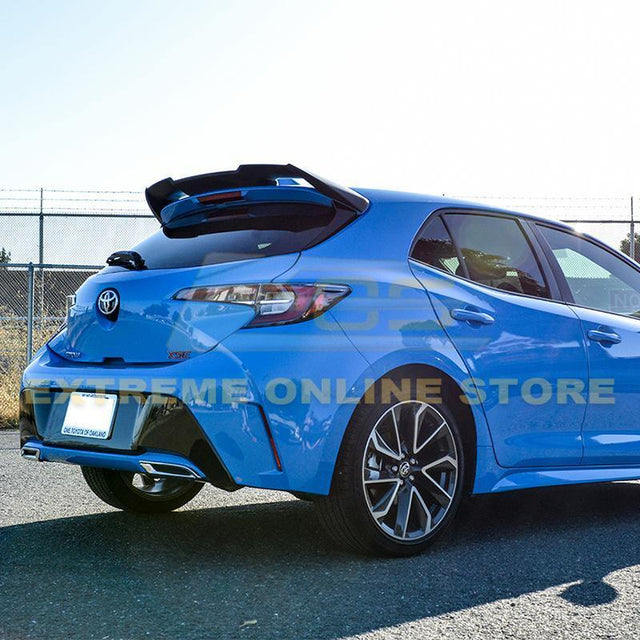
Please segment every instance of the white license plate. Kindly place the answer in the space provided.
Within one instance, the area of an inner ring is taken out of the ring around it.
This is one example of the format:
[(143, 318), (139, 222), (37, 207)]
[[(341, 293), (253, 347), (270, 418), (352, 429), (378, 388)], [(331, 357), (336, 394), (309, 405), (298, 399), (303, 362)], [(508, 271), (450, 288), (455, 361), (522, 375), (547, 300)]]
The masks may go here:
[(117, 403), (117, 394), (102, 394), (83, 392), (72, 392), (70, 397), (61, 431), (62, 434), (89, 438), (107, 439), (111, 434)]

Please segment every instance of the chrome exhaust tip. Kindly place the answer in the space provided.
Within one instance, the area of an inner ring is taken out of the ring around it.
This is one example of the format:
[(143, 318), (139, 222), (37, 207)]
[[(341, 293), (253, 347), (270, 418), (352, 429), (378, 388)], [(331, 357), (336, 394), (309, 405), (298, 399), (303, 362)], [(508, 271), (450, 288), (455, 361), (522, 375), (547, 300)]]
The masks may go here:
[(21, 455), (24, 459), (28, 460), (39, 461), (40, 459), (40, 450), (34, 447), (24, 446), (21, 450)]
[(156, 477), (171, 477), (188, 479), (193, 480), (204, 481), (204, 478), (201, 477), (190, 468), (183, 465), (172, 463), (145, 461), (140, 461), (140, 465), (147, 474)]

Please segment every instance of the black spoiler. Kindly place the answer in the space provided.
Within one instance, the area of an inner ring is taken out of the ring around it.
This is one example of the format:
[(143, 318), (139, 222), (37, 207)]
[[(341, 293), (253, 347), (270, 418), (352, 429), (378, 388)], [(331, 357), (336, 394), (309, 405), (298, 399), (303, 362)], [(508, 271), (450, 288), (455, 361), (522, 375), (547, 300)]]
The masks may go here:
[(185, 196), (191, 196), (214, 191), (249, 187), (276, 186), (278, 178), (303, 179), (319, 193), (342, 205), (359, 213), (364, 212), (369, 204), (368, 199), (347, 187), (343, 187), (321, 178), (292, 165), (241, 165), (234, 171), (217, 172), (178, 179), (166, 178), (145, 189), (146, 200), (155, 217), (162, 223), (161, 212), (163, 208)]

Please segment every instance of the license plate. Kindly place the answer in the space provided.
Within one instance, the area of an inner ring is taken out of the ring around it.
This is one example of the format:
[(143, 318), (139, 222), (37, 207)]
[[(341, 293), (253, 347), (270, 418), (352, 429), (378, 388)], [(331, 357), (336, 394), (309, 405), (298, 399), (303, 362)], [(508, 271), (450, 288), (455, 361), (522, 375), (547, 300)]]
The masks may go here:
[(62, 434), (88, 438), (107, 439), (111, 435), (117, 402), (117, 394), (102, 394), (82, 392), (72, 392), (70, 397), (61, 431)]

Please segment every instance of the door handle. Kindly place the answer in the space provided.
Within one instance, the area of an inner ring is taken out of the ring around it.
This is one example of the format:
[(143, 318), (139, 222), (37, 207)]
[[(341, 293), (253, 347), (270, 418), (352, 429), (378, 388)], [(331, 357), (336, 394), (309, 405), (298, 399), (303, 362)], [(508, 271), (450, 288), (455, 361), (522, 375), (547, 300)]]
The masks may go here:
[(598, 342), (602, 343), (606, 343), (617, 344), (621, 342), (622, 338), (616, 333), (612, 331), (606, 331), (597, 329), (599, 330), (589, 330), (587, 334), (589, 339)]
[(449, 312), (452, 318), (459, 321), (471, 323), (477, 323), (487, 325), (494, 323), (495, 318), (487, 313), (472, 310), (467, 308), (461, 309), (453, 309)]

